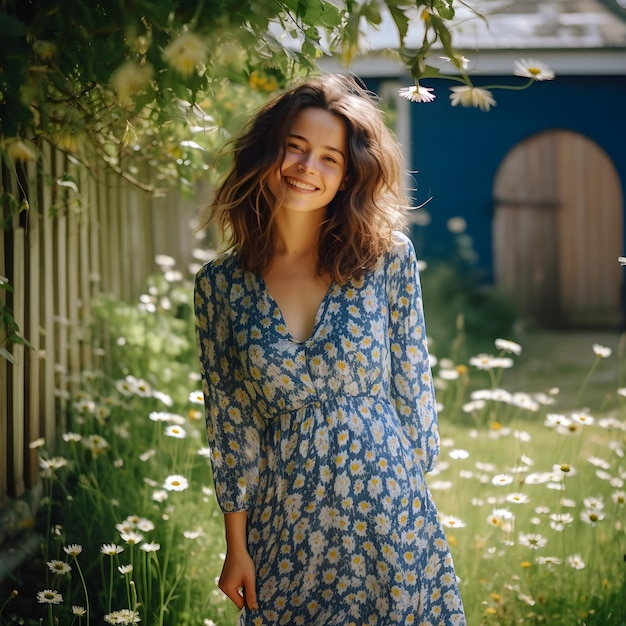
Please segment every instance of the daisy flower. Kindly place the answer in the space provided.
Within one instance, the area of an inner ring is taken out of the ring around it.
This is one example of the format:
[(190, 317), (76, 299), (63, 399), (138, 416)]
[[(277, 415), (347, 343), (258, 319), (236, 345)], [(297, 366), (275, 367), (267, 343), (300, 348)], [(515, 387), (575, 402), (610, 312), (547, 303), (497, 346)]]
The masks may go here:
[(410, 101), (419, 103), (430, 102), (434, 101), (436, 96), (431, 93), (435, 89), (424, 87), (417, 83), (413, 86), (401, 88), (398, 93), (401, 97), (405, 98)]
[(141, 622), (140, 617), (138, 612), (128, 609), (123, 609), (116, 611), (114, 611), (104, 616), (104, 621), (110, 624), (117, 624), (128, 625), (137, 623)]
[(521, 59), (515, 61), (514, 75), (528, 78), (539, 81), (554, 79), (555, 74), (547, 65), (537, 60), (531, 59)]
[(122, 552), (124, 548), (116, 544), (103, 544), (101, 547), (101, 553), (106, 555), (113, 556)]
[(177, 425), (169, 425), (165, 430), (165, 435), (173, 438), (184, 439), (187, 433), (183, 428)]
[(69, 556), (76, 557), (82, 552), (82, 546), (78, 544), (70, 544), (72, 545), (64, 546), (64, 550)]
[(512, 353), (516, 355), (520, 355), (522, 351), (522, 347), (515, 342), (505, 339), (499, 338), (495, 340), (495, 347), (500, 350)]
[(70, 572), (71, 570), (70, 565), (63, 561), (57, 560), (52, 560), (47, 562), (48, 567), (52, 573), (58, 575), (62, 575)]
[(450, 98), (452, 106), (460, 105), (464, 107), (475, 107), (479, 108), (483, 111), (488, 111), (491, 107), (497, 105), (491, 92), (485, 89), (472, 86), (457, 86), (451, 88), (451, 93)]
[(580, 554), (574, 554), (568, 556), (566, 560), (566, 564), (575, 569), (584, 569), (585, 565)]
[(165, 490), (172, 491), (183, 491), (187, 488), (189, 484), (187, 479), (183, 476), (179, 475), (171, 475), (166, 478), (163, 486)]
[(159, 543), (151, 542), (147, 542), (142, 544), (141, 543), (140, 549), (147, 553), (151, 552), (155, 552), (159, 550), (161, 546), (160, 545)]
[(78, 616), (82, 616), (86, 614), (86, 611), (85, 607), (80, 606), (76, 605), (72, 605), (72, 614)]
[(595, 355), (601, 358), (606, 358), (610, 357), (612, 353), (612, 349), (609, 347), (603, 346), (599, 344), (595, 343), (592, 347), (593, 351)]
[(526, 533), (520, 533), (518, 540), (521, 545), (528, 547), (535, 550), (539, 549), (543, 547), (547, 544), (547, 539), (540, 534)]
[(38, 603), (55, 604), (59, 604), (64, 601), (62, 595), (55, 590), (46, 589), (37, 593), (37, 599)]

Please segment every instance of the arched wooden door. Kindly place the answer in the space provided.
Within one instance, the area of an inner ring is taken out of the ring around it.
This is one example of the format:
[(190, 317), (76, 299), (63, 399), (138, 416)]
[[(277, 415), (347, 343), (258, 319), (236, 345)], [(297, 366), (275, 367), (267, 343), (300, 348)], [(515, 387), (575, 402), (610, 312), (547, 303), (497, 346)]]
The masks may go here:
[(505, 158), (496, 174), (493, 191), (495, 210), (493, 224), (494, 271), (497, 284), (509, 291), (517, 300), (524, 314), (540, 324), (552, 326), (615, 326), (622, 322), (622, 271), (616, 257), (624, 255), (622, 190), (616, 169), (606, 153), (596, 144), (580, 134), (565, 130), (553, 130), (534, 135), (513, 148)]

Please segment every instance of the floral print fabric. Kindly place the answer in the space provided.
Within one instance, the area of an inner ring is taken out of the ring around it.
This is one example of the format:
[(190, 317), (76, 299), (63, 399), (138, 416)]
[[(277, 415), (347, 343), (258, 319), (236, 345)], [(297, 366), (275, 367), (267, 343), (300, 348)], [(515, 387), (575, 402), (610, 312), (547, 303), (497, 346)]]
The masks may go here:
[(263, 626), (465, 625), (465, 620), (452, 559), (423, 475), (432, 468), (439, 449), (435, 403), (426, 339), (417, 264), (411, 241), (399, 233), (395, 244), (376, 269), (344, 285), (332, 284), (320, 306), (311, 338), (298, 343), (290, 335), (279, 308), (260, 277), (239, 268), (236, 256), (226, 254), (206, 264), (197, 274), (195, 296), (197, 334), (207, 414), (207, 429), (217, 498), (223, 512), (248, 511), (248, 547), (256, 566), (259, 610), (241, 612), (240, 625)]

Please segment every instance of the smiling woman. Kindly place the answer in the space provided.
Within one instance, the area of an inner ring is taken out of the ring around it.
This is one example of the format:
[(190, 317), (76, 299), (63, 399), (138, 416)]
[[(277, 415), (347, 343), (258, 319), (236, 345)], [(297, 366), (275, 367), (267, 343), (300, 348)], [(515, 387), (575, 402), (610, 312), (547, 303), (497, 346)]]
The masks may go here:
[(357, 624), (429, 624), (462, 626), (466, 623), (454, 568), (441, 523), (424, 480), (432, 468), (439, 450), (436, 407), (427, 344), (416, 255), (411, 240), (399, 231), (408, 202), (404, 191), (401, 153), (371, 95), (350, 78), (332, 75), (309, 80), (276, 97), (254, 118), (234, 145), (234, 165), (210, 206), (208, 220), (217, 219), (230, 237), (231, 250), (204, 265), (197, 274), (195, 293), (196, 328), (215, 492), (224, 516), (227, 550), (219, 587), (241, 609), (239, 625), (305, 624), (309, 626), (353, 626)]

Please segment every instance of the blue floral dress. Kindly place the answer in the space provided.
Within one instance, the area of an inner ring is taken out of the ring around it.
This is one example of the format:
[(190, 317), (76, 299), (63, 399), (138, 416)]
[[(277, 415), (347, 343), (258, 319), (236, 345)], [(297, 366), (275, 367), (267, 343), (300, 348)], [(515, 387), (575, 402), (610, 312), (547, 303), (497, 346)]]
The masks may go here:
[(208, 438), (217, 499), (223, 512), (248, 511), (248, 547), (256, 566), (259, 609), (241, 612), (239, 624), (257, 626), (465, 625), (463, 607), (448, 546), (424, 477), (436, 459), (439, 447), (434, 393), (429, 363), (415, 250), (407, 237), (397, 233), (395, 245), (374, 270), (347, 284), (332, 284), (320, 306), (311, 338), (304, 342), (295, 341), (262, 278), (239, 268), (236, 256), (225, 254), (206, 264), (197, 274), (195, 292), (197, 335), (206, 407)]

